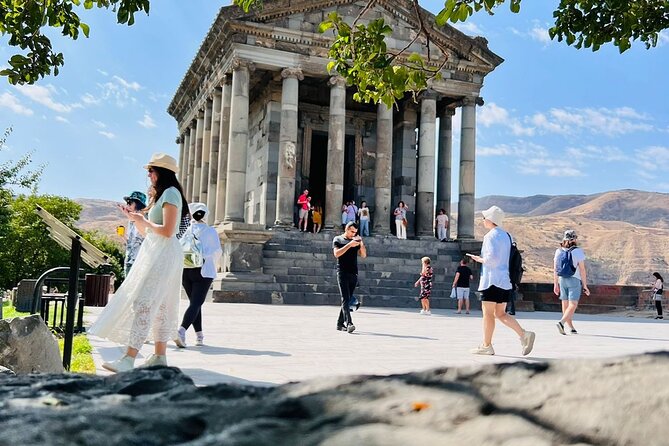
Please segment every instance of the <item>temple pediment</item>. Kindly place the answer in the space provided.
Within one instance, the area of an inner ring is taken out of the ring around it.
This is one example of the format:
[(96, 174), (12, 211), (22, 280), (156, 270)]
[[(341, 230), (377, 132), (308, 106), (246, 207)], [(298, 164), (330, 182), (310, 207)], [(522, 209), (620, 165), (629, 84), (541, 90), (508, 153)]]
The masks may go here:
[[(235, 27), (253, 34), (253, 23), (274, 27), (279, 33), (281, 29), (299, 33), (305, 41), (328, 48), (332, 33), (318, 34), (317, 28), (330, 12), (336, 11), (351, 24), (367, 4), (367, 0), (265, 0), (262, 10), (248, 14), (235, 7), (225, 7), (221, 15)], [(422, 8), (423, 23), (429, 30), (432, 37), (446, 52), (449, 62), (447, 68), (463, 68), (467, 71), (487, 74), (504, 60), (488, 49), (486, 40), (481, 37), (470, 37), (449, 25), (442, 27), (436, 26), (434, 14)], [(364, 14), (361, 24), (371, 19), (382, 18), (393, 28), (393, 34), (387, 40), (389, 50), (399, 51), (411, 43), (420, 27), (411, 2), (400, 0), (377, 0), (374, 6)], [(409, 53), (416, 52), (428, 56), (426, 37), (420, 36), (409, 48)], [(444, 54), (433, 42), (430, 47), (430, 62), (441, 64)], [(264, 27), (257, 30), (263, 32)]]

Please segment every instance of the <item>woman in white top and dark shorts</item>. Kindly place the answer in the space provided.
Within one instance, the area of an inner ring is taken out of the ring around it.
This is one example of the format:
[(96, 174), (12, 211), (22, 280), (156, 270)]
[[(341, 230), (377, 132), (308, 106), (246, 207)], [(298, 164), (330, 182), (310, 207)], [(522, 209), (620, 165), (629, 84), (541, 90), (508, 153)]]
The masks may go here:
[(656, 279), (653, 286), (653, 299), (655, 303), (657, 314), (656, 319), (663, 319), (662, 305), (663, 287), (663, 278), (658, 272), (654, 272), (653, 275)]
[(535, 333), (523, 329), (515, 318), (505, 312), (512, 288), (509, 272), (509, 262), (512, 239), (510, 235), (500, 227), (504, 218), (504, 213), (498, 206), (492, 206), (488, 209), (483, 211), (483, 224), (488, 231), (483, 240), (481, 256), (466, 254), (474, 260), (482, 264), (482, 268), (479, 289), (482, 293), (483, 326), (484, 332), (483, 343), (470, 352), (474, 354), (487, 355), (494, 355), (492, 340), (496, 319), (515, 331), (519, 336), (523, 355), (529, 354), (532, 350), (535, 338)]

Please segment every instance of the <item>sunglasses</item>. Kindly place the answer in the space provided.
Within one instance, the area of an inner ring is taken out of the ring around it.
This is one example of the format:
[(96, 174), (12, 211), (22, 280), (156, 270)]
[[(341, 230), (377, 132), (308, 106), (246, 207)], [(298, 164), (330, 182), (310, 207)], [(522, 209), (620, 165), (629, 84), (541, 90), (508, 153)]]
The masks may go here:
[(156, 170), (150, 167), (147, 169), (148, 173), (152, 173), (156, 172)]

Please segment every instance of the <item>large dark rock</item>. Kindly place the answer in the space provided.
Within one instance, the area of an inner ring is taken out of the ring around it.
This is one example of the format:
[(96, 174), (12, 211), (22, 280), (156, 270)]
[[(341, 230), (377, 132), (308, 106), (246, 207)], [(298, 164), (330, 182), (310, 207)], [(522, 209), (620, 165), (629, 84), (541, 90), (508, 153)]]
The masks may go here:
[(64, 371), (57, 341), (53, 335), (39, 315), (33, 315), (4, 320), (0, 320), (0, 365), (10, 369), (17, 374), (38, 372), (43, 373), (59, 373)]
[(108, 377), (72, 375), (0, 375), (0, 418), (3, 428), (0, 445), (155, 445), (186, 444), (194, 446), (215, 445), (384, 445), (588, 445), (662, 445), (669, 439), (668, 404), (669, 353), (661, 353), (616, 359), (590, 361), (574, 360), (543, 364), (522, 362), (473, 368), (443, 369), (386, 377), (356, 377), (324, 379), (269, 388), (225, 385), (198, 388), (176, 368), (141, 369)]

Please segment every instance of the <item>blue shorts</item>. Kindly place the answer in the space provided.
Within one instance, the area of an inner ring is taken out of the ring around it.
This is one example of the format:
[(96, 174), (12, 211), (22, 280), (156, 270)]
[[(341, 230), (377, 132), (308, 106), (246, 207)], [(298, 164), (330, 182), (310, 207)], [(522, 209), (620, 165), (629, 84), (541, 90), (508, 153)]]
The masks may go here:
[(558, 299), (578, 302), (581, 296), (582, 288), (582, 283), (580, 279), (572, 276), (573, 277), (558, 277), (558, 279), (560, 290), (560, 295)]

